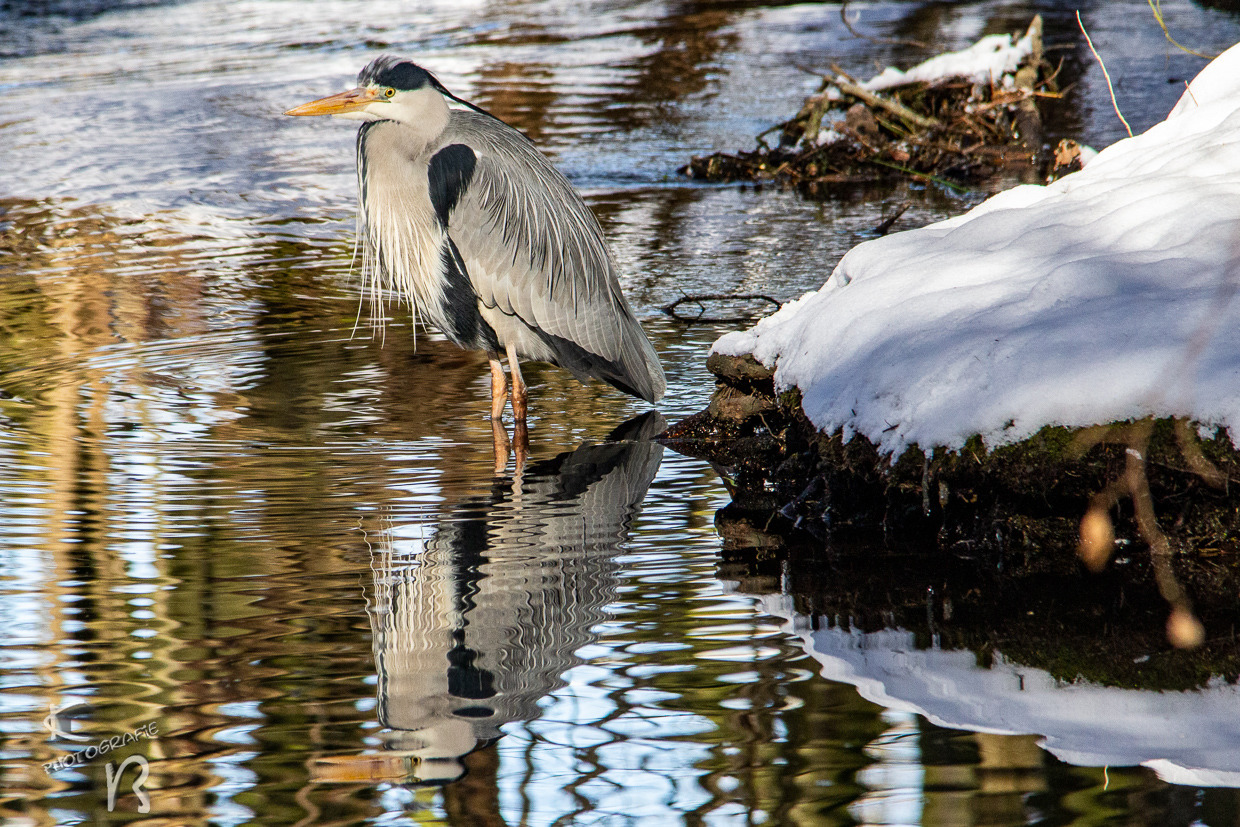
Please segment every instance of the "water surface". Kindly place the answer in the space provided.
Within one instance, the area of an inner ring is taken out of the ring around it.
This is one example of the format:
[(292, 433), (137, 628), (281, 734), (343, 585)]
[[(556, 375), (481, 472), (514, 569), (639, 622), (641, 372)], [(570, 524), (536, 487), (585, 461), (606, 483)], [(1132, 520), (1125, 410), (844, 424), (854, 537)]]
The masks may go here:
[[(1226, 730), (1203, 752), (1180, 742), (1220, 721), (1230, 684), (1184, 694), (1163, 737), (1103, 730), (1113, 749), (1070, 748), (1036, 703), (1023, 712), (1011, 665), (962, 667), (969, 656), (900, 630), (852, 635), (797, 610), (790, 581), (778, 576), (758, 590), (729, 576), (714, 523), (729, 494), (711, 467), (653, 445), (646, 405), (532, 366), (531, 465), (494, 474), (485, 361), (422, 331), (413, 336), (408, 313), (394, 306), (375, 335), (352, 272), (353, 129), (346, 124), (280, 117), (289, 106), (348, 87), (359, 68), (381, 50), (417, 56), (451, 87), (530, 133), (582, 190), (605, 226), (630, 296), (668, 368), (667, 422), (702, 409), (711, 389), (703, 355), (725, 326), (679, 324), (657, 310), (687, 292), (763, 292), (787, 300), (821, 284), (837, 259), (902, 199), (914, 202), (901, 227), (958, 213), (984, 197), (909, 186), (836, 193), (819, 203), (779, 190), (690, 185), (674, 173), (690, 154), (749, 147), (754, 135), (794, 112), (832, 61), (859, 74), (917, 51), (850, 36), (835, 4), (462, 2), (94, 2), (0, 3), (0, 812), (15, 825), (153, 820), (171, 824), (1069, 823), (1074, 822), (1236, 823), (1236, 766)], [(1022, 29), (1042, 9), (1073, 85), (1054, 131), (1103, 146), (1123, 134), (1067, 12), (1052, 3), (850, 3), (863, 32), (958, 49), (986, 32)], [(1083, 7), (1134, 129), (1160, 120), (1201, 63), (1170, 48), (1141, 1)], [(1178, 38), (1215, 52), (1240, 38), (1240, 20), (1226, 12), (1182, 2), (1162, 4)], [(130, 769), (109, 813), (105, 765), (131, 753), (148, 758), (150, 813), (141, 813)], [(153, 722), (159, 734), (64, 771), (42, 766)], [(1007, 712), (997, 718), (945, 709), (910, 681), (940, 687), (948, 674), (960, 679), (946, 697)]]

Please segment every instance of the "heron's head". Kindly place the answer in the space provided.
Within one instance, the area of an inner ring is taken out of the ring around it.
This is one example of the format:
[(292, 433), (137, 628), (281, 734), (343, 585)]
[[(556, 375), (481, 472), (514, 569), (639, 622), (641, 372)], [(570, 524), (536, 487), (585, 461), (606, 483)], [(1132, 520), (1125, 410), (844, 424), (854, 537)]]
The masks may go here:
[(418, 126), (426, 123), (428, 117), (446, 117), (448, 96), (454, 98), (432, 74), (413, 62), (389, 55), (383, 55), (368, 64), (359, 74), (356, 88), (307, 103), (289, 110), (284, 114), (298, 116), (331, 115), (342, 118), (365, 121), (388, 120)]

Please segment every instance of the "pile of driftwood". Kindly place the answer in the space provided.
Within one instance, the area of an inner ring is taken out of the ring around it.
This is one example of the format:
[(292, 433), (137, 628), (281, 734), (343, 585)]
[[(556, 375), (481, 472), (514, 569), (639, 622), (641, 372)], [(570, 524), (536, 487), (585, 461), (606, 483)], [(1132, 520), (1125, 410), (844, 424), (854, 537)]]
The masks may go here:
[[(886, 180), (903, 177), (938, 180), (948, 184), (974, 185), (1002, 174), (1017, 174), (1025, 181), (1045, 180), (1056, 165), (1055, 156), (1045, 157), (1039, 99), (1059, 96), (1054, 74), (1043, 58), (1041, 16), (1034, 19), (1025, 35), (1033, 42), (1029, 55), (1007, 81), (981, 84), (966, 78), (945, 78), (932, 82), (914, 82), (874, 92), (833, 65), (834, 77), (824, 77), (821, 91), (807, 99), (797, 116), (759, 135), (757, 150), (697, 157), (679, 171), (693, 178), (717, 182), (770, 181), (799, 186), (814, 194), (825, 185)], [(771, 148), (763, 138), (778, 130), (778, 145)]]

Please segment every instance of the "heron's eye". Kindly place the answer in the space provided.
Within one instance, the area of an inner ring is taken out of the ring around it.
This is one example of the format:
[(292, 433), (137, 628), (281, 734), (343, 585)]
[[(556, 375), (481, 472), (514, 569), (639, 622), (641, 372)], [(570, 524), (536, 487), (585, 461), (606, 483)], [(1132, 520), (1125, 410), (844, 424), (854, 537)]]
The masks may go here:
[(388, 87), (383, 90), (382, 94), (384, 98), (389, 99), (393, 98), (396, 92), (395, 88)]

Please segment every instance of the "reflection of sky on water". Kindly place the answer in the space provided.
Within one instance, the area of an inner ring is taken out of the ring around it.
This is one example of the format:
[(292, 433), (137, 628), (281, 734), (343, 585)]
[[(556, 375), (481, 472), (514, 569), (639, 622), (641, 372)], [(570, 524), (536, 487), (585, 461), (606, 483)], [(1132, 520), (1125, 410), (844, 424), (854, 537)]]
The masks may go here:
[(869, 790), (848, 808), (860, 823), (877, 825), (916, 824), (921, 822), (923, 798), (921, 792), (925, 785), (925, 771), (919, 746), (919, 729), (916, 714), (888, 709), (883, 714), (883, 719), (891, 727), (866, 747), (866, 753), (875, 759), (875, 763), (862, 770), (858, 778)]

